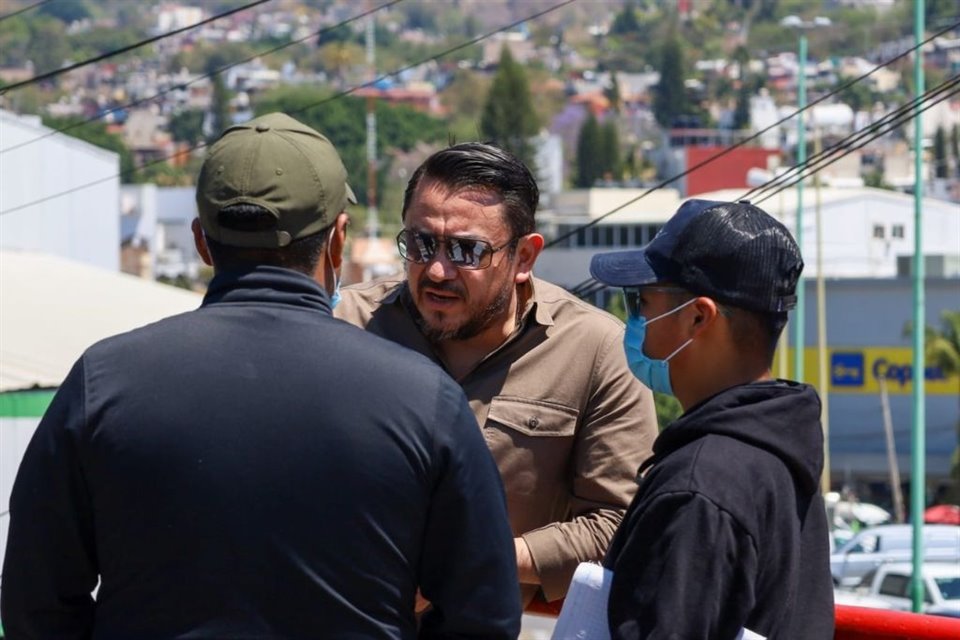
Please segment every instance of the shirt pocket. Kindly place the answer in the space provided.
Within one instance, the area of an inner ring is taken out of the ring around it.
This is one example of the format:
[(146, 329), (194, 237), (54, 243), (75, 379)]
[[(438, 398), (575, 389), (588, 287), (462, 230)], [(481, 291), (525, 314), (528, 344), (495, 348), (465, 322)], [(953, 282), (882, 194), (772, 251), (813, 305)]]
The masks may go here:
[(541, 437), (569, 437), (575, 434), (579, 411), (574, 408), (552, 402), (505, 396), (495, 396), (491, 402), (487, 417), (487, 425), (493, 422), (528, 436)]

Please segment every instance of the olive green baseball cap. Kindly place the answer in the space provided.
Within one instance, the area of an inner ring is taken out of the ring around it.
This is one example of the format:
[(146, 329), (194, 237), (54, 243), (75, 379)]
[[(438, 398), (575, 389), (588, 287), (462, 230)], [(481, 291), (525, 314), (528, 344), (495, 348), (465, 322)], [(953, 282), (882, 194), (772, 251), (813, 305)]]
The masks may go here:
[[(325, 136), (284, 113), (271, 113), (228, 128), (211, 147), (203, 163), (198, 180), (196, 198), (200, 222), (206, 236), (224, 245), (252, 248), (278, 248), (287, 246), (291, 241), (317, 233), (333, 222), (349, 203), (357, 204), (356, 197), (346, 181), (347, 172), (335, 148)], [(258, 205), (277, 217), (276, 229), (261, 231), (246, 231), (221, 227), (218, 216), (221, 209), (236, 204)]]

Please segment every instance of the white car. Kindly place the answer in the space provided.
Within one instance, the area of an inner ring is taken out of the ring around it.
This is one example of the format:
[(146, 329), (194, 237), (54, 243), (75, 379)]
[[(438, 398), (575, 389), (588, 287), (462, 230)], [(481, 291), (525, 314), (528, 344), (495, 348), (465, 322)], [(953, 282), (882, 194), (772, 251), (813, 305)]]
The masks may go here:
[[(835, 603), (906, 611), (912, 610), (912, 600), (910, 586), (913, 568), (912, 563), (903, 562), (885, 564), (867, 573), (857, 587), (852, 591), (837, 589), (835, 593)], [(923, 613), (960, 617), (960, 563), (949, 562), (927, 562), (922, 565), (924, 592)]]
[[(911, 561), (913, 552), (912, 546), (913, 532), (912, 525), (882, 525), (866, 529), (861, 531), (831, 554), (830, 564), (835, 584), (842, 587), (856, 586), (865, 574), (885, 563)], [(960, 526), (948, 525), (923, 525), (924, 561), (950, 561), (960, 564)]]

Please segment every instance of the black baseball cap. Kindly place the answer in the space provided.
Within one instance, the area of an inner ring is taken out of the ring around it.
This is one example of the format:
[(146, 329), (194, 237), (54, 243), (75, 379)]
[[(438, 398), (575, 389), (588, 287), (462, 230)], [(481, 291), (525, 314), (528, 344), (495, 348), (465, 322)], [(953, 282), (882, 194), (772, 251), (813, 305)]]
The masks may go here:
[(595, 255), (591, 260), (590, 273), (596, 280), (612, 286), (630, 287), (669, 282), (698, 295), (708, 296), (720, 302), (758, 312), (786, 312), (796, 305), (796, 286), (804, 265), (797, 244), (785, 226), (764, 211), (746, 201), (727, 202), (692, 199), (683, 203), (652, 240), (640, 249)]

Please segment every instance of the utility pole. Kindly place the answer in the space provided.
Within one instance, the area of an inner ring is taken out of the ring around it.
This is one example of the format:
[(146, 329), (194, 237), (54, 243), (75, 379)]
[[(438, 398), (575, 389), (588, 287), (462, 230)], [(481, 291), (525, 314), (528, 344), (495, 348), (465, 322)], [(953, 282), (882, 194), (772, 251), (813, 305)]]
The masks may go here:
[[(829, 409), (829, 383), (826, 314), (825, 281), (823, 262), (823, 230), (821, 206), (821, 182), (817, 171), (814, 175), (816, 240), (817, 253), (816, 262), (817, 320), (818, 342), (818, 372), (819, 390), (822, 410), (821, 417), (824, 439), (824, 464), (821, 481), (822, 492), (826, 495), (831, 489), (831, 474), (829, 436), (830, 432)], [(820, 128), (814, 122), (815, 142), (815, 155), (819, 155), (822, 141)]]
[(924, 598), (924, 588), (922, 570), (924, 554), (923, 535), (923, 518), (925, 503), (925, 343), (925, 269), (922, 236), (922, 199), (923, 193), (922, 170), (922, 132), (920, 96), (924, 93), (925, 82), (924, 77), (922, 44), (925, 28), (925, 0), (918, 0), (914, 3), (915, 37), (914, 64), (914, 83), (916, 100), (914, 125), (915, 182), (914, 186), (915, 240), (913, 263), (913, 302), (914, 306), (913, 323), (912, 397), (913, 409), (912, 437), (911, 504), (911, 521), (913, 528), (913, 558), (911, 583), (912, 605), (913, 612), (921, 612)]
[[(372, 91), (368, 95), (366, 101), (366, 144), (367, 166), (367, 196), (368, 208), (366, 229), (369, 239), (375, 239), (379, 237), (379, 221), (377, 205), (377, 138), (376, 101)], [(366, 59), (368, 75), (371, 90), (375, 90), (372, 83), (376, 78), (375, 57), (375, 14), (371, 13), (367, 18), (365, 39), (366, 47)], [(369, 0), (366, 5), (370, 8)]]

